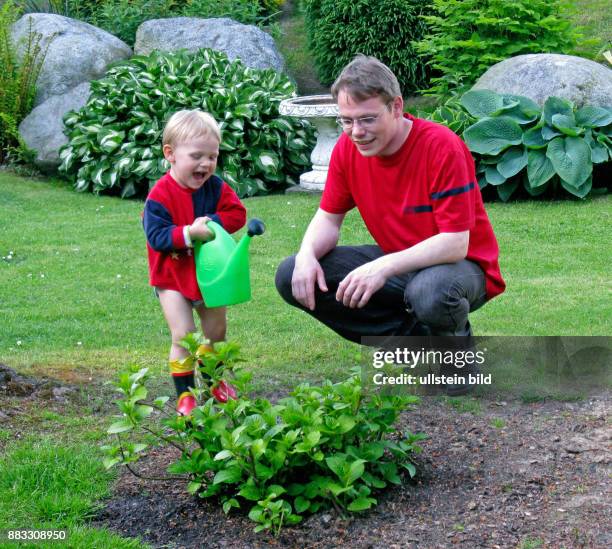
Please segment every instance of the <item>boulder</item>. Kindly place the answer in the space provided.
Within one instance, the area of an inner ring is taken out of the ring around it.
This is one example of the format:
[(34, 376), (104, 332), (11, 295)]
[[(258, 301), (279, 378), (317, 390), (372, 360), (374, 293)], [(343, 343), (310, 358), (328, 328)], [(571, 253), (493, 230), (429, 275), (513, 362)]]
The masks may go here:
[(39, 105), (51, 96), (63, 94), (82, 83), (101, 78), (111, 63), (131, 57), (132, 52), (129, 46), (116, 37), (100, 29), (86, 23), (55, 14), (26, 14), (15, 23), (11, 30), (12, 40), (16, 44), (19, 58), (23, 55), (31, 24), (31, 30), (42, 35), (41, 43), (43, 50), (48, 46), (46, 57), (37, 84), (37, 92), (34, 104)]
[(63, 117), (69, 110), (77, 110), (83, 107), (87, 101), (90, 90), (90, 84), (85, 82), (61, 95), (55, 95), (49, 98), (43, 103), (34, 108), (19, 126), (19, 132), (26, 145), (37, 152), (35, 163), (44, 173), (55, 173), (60, 164), (59, 149), (69, 141), (63, 133)]
[(228, 18), (211, 18), (207, 19), (184, 17), (172, 18), (145, 21), (137, 30), (134, 52), (138, 55), (146, 55), (155, 49), (163, 51), (175, 51), (181, 49), (193, 51), (203, 48), (211, 48), (226, 54), (231, 61), (239, 57), (246, 66), (258, 69), (274, 68), (278, 73), (284, 69), (284, 59), (278, 50), (272, 37), (253, 25), (245, 25)]
[(596, 62), (579, 57), (556, 54), (528, 54), (510, 58), (492, 66), (481, 76), (472, 89), (489, 89), (496, 92), (527, 96), (542, 106), (549, 96), (555, 96), (571, 100), (579, 107), (586, 105), (601, 106), (612, 106), (612, 70)]

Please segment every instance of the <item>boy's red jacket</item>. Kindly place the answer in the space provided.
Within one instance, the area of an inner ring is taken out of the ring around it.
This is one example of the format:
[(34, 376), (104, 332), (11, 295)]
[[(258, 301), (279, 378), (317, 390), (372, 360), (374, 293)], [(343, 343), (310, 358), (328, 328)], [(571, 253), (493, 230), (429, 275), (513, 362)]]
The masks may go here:
[(230, 234), (238, 230), (246, 223), (246, 210), (231, 187), (214, 174), (203, 186), (196, 190), (185, 188), (179, 185), (168, 172), (152, 188), (145, 203), (143, 218), (143, 224), (147, 240), (150, 282), (152, 286), (162, 289), (170, 289), (178, 291), (186, 298), (195, 301), (201, 300), (202, 296), (197, 284), (195, 265), (193, 250), (186, 245), (183, 234), (184, 227), (193, 223), (196, 218), (206, 216), (218, 223)]

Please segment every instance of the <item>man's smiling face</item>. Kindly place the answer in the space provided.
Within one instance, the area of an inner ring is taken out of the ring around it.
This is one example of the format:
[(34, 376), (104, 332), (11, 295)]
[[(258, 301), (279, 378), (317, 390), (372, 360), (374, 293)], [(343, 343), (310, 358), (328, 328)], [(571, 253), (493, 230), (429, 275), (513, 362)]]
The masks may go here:
[(376, 156), (383, 156), (394, 152), (401, 120), (401, 104), (398, 111), (398, 99), (400, 104), (402, 99), (398, 98), (386, 104), (380, 97), (376, 96), (360, 101), (350, 96), (346, 91), (342, 90), (338, 95), (338, 101), (339, 119), (343, 121), (343, 129), (363, 156), (369, 157)]

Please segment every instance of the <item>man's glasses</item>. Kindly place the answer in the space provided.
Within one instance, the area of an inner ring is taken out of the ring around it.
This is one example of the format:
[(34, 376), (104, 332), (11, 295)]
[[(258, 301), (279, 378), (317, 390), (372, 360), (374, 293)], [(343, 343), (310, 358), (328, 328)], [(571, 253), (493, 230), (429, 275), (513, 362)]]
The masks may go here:
[(369, 129), (373, 127), (391, 103), (392, 102), (388, 102), (385, 106), (383, 110), (378, 114), (374, 116), (370, 116), (362, 117), (354, 119), (340, 116), (336, 118), (338, 125), (345, 131), (351, 130), (355, 124), (359, 124), (363, 129)]

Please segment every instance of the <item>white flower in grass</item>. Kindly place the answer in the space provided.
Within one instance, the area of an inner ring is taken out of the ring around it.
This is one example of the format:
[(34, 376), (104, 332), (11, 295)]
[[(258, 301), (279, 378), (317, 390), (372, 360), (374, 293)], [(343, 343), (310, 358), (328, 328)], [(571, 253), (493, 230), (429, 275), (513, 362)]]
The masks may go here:
[(17, 340), (16, 343), (17, 346), (21, 346), (22, 345), (22, 341), (21, 340)]

